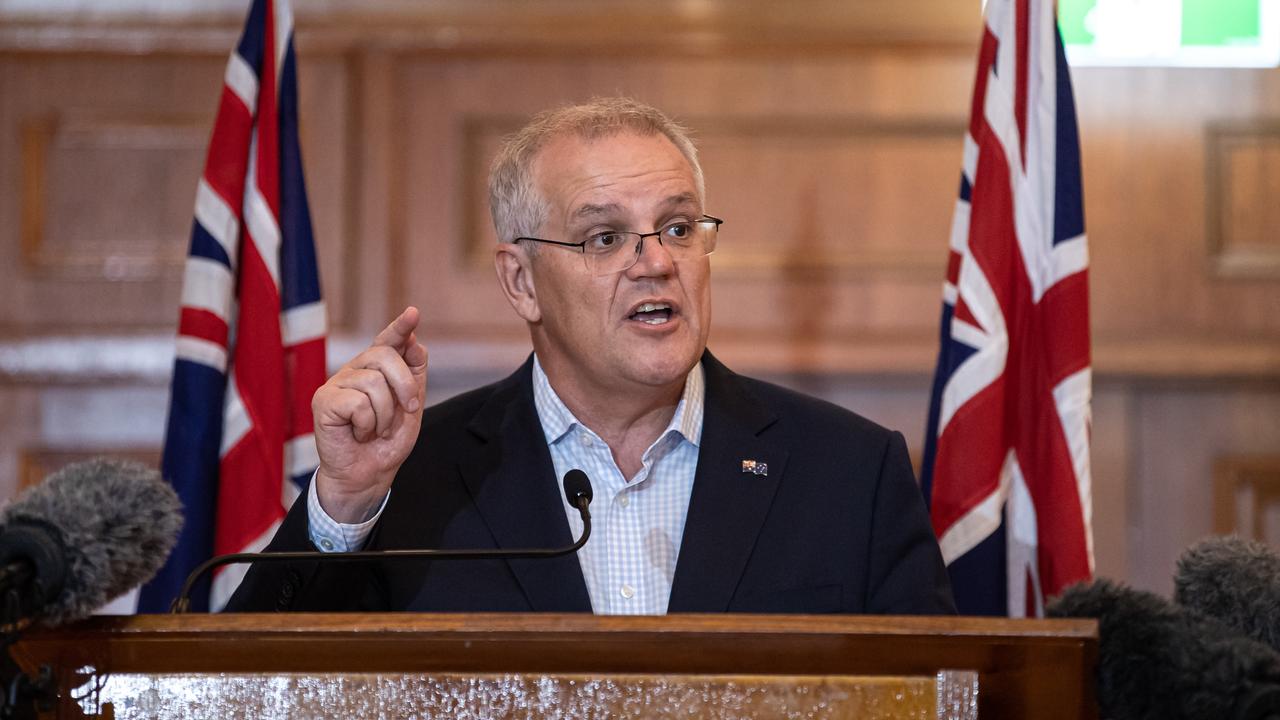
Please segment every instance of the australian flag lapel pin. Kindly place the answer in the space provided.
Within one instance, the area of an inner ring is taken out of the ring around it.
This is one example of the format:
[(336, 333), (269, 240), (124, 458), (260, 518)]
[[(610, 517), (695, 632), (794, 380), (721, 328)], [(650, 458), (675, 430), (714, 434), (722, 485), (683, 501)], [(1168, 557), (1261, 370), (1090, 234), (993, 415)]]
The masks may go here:
[(759, 476), (767, 476), (768, 472), (768, 467), (766, 463), (751, 459), (743, 459), (741, 467), (744, 474), (748, 473)]

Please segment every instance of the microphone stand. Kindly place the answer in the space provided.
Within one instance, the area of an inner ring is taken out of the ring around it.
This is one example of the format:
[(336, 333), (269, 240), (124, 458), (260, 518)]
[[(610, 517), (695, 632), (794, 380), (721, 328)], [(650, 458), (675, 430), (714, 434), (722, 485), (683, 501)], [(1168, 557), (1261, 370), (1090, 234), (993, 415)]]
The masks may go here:
[(583, 533), (577, 541), (567, 547), (547, 549), (462, 549), (454, 550), (432, 549), (400, 549), (344, 552), (296, 551), (253, 553), (236, 553), (217, 556), (201, 564), (188, 575), (180, 593), (171, 604), (170, 613), (181, 614), (189, 611), (189, 595), (195, 583), (205, 574), (218, 567), (230, 564), (266, 562), (282, 562), (323, 559), (327, 562), (350, 562), (393, 559), (404, 560), (424, 559), (439, 560), (482, 559), (549, 559), (574, 553), (586, 543), (591, 533), (591, 521), (588, 507), (591, 497), (575, 497), (574, 506), (578, 508), (583, 521)]
[(41, 665), (34, 678), (23, 671), (12, 658), (10, 648), (30, 625), (28, 609), (41, 607), (46, 600), (44, 587), (31, 562), (13, 561), (0, 568), (0, 652), (4, 657), (0, 659), (1, 675), (6, 682), (0, 682), (0, 719), (35, 717), (35, 712), (47, 713), (54, 711), (57, 695), (57, 689), (52, 670), (48, 665)]

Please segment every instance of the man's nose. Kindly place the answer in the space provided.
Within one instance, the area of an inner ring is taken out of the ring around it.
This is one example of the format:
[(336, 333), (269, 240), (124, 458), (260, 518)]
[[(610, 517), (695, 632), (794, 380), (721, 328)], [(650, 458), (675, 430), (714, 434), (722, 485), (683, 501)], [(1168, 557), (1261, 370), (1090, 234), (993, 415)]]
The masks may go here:
[(660, 233), (656, 233), (640, 235), (636, 261), (632, 267), (628, 269), (628, 274), (635, 277), (670, 275), (674, 270), (674, 261), (669, 251), (660, 241)]

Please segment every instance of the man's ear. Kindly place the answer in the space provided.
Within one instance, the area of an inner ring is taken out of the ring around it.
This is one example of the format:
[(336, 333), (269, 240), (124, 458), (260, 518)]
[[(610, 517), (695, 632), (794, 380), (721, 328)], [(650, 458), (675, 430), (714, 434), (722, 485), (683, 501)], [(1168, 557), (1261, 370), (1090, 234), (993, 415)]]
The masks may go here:
[(525, 248), (516, 243), (498, 243), (495, 248), (494, 263), (500, 286), (509, 303), (521, 318), (530, 323), (538, 322), (541, 317), (532, 271), (530, 255)]

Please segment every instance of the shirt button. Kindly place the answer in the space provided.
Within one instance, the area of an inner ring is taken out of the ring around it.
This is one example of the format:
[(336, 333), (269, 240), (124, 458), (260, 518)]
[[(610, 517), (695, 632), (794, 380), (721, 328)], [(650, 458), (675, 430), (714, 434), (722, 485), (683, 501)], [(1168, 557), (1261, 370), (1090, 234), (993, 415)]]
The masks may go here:
[(626, 599), (630, 599), (634, 597), (635, 591), (633, 587), (628, 584), (623, 584), (620, 589), (620, 593), (622, 597)]
[(618, 499), (618, 503), (624, 508), (628, 508), (630, 503), (628, 495), (623, 494)]
[(326, 551), (332, 551), (334, 548), (334, 544), (331, 540), (327, 538), (323, 538), (320, 542), (321, 548)]
[(582, 434), (580, 437), (581, 444), (585, 447), (590, 447), (593, 445), (593, 441), (591, 437), (586, 434)]

